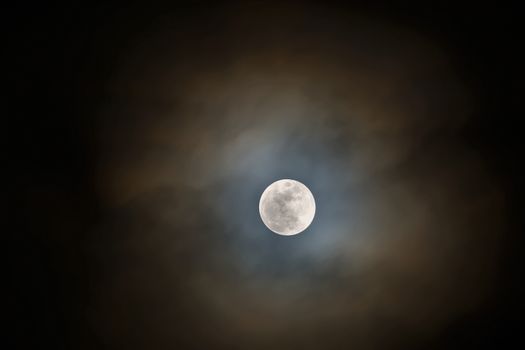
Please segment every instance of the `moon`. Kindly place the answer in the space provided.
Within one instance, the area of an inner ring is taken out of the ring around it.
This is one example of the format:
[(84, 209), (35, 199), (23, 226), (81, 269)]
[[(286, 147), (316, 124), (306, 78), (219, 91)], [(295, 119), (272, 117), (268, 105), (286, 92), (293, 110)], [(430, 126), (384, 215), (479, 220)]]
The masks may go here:
[(283, 179), (272, 183), (265, 189), (261, 196), (259, 204), (259, 210), (262, 221), (270, 230), (277, 234), (286, 236), (295, 235), (305, 230), (312, 222), (314, 218), (316, 209), (315, 201), (311, 192), (305, 185), (298, 181), (289, 179)]

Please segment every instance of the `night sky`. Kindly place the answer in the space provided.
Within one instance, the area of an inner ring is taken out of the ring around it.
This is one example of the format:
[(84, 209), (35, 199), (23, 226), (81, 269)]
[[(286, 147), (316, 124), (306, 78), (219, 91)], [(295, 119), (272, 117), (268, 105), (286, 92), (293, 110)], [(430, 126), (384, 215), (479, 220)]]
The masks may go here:
[[(522, 111), (518, 106), (518, 9), (510, 3), (419, 2), (401, 5), (390, 2), (350, 2), (264, 1), (220, 2), (189, 1), (63, 5), (27, 2), (4, 9), (7, 38), (4, 48), (8, 103), (4, 115), (7, 157), (5, 202), (8, 225), (3, 232), (8, 274), (2, 285), (7, 292), (5, 318), (10, 323), (2, 348), (105, 349), (457, 349), (502, 348), (505, 342), (523, 342), (524, 290), (523, 226)], [(263, 226), (258, 209), (260, 195), (270, 183), (283, 178), (299, 180), (314, 193), (317, 211), (312, 225), (298, 236), (278, 236)]]

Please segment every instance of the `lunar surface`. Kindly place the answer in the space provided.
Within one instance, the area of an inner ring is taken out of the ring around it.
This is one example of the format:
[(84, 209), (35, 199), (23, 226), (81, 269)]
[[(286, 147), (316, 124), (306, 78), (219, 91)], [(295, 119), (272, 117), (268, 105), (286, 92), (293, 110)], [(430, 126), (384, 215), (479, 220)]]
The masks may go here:
[(297, 234), (303, 231), (310, 225), (314, 218), (316, 206), (314, 198), (310, 190), (303, 184), (297, 181), (289, 179), (283, 179), (275, 182), (266, 188), (261, 197), (259, 204), (260, 215), (265, 225), (272, 231), (278, 234), (287, 236)]

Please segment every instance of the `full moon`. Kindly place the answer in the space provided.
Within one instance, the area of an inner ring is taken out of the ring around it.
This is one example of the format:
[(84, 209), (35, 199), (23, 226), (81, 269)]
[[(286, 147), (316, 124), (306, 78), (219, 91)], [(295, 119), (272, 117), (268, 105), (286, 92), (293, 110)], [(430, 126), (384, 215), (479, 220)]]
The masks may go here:
[(310, 190), (303, 184), (295, 180), (287, 179), (283, 179), (275, 182), (268, 186), (262, 194), (259, 203), (259, 210), (263, 223), (272, 231), (278, 234), (288, 236), (297, 234), (305, 230), (311, 223), (315, 215), (316, 206), (314, 198)]

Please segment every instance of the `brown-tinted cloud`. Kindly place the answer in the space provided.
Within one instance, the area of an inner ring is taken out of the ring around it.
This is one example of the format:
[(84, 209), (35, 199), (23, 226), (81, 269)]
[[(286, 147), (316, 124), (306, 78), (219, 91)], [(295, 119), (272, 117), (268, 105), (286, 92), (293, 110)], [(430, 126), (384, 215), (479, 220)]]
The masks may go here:
[[(445, 50), (428, 39), (394, 24), (351, 13), (336, 14), (319, 8), (299, 12), (286, 8), (269, 11), (245, 8), (184, 22), (165, 17), (123, 55), (119, 71), (108, 86), (109, 102), (101, 112), (100, 152), (104, 155), (99, 171), (100, 195), (105, 199), (107, 219), (93, 236), (90, 254), (95, 258), (92, 321), (101, 338), (113, 348), (220, 348), (267, 349), (390, 348), (429, 337), (484, 300), (498, 254), (496, 236), (503, 223), (501, 193), (484, 170), (483, 162), (461, 142), (457, 134), (477, 100), (461, 83)], [(294, 178), (306, 184), (316, 197), (317, 215), (311, 227), (301, 235), (285, 238), (270, 233), (259, 220), (257, 207), (259, 196), (268, 184), (280, 178)], [(199, 20), (207, 25), (194, 27)]]

